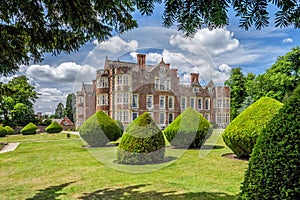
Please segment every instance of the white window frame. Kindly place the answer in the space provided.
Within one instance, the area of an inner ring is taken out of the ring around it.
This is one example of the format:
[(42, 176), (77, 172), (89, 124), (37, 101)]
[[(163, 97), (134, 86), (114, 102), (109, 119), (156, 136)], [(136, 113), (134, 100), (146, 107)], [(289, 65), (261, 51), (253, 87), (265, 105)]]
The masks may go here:
[(165, 109), (165, 98), (166, 100), (165, 96), (159, 96), (159, 108), (161, 109)]
[(139, 107), (138, 104), (139, 97), (138, 94), (132, 94), (132, 108), (138, 108)]
[(122, 93), (117, 93), (116, 96), (117, 96), (116, 100), (116, 104), (122, 104), (123, 100), (123, 96)]
[(155, 83), (154, 81), (155, 87), (156, 88), (154, 89), (159, 90), (160, 86), (160, 78), (159, 77), (155, 77), (155, 81), (154, 79)]
[(181, 97), (181, 109), (184, 110), (185, 110), (187, 105), (186, 106), (187, 101), (187, 97)]
[[(203, 98), (198, 98), (197, 101), (197, 109), (199, 110), (203, 110)], [(200, 100), (201, 101), (199, 101), (199, 100)], [(199, 103), (200, 102), (200, 105)]]
[[(165, 124), (165, 113), (161, 112), (159, 114), (159, 124)], [(160, 117), (164, 116), (163, 117), (163, 118)]]
[[(132, 121), (136, 119), (139, 115), (138, 112), (132, 112)], [(136, 118), (134, 118), (134, 114), (136, 114)]]
[[(168, 96), (168, 108), (170, 109), (174, 109), (174, 96)], [(172, 101), (170, 101), (170, 100), (171, 100)], [(170, 103), (171, 102), (171, 105)]]
[(196, 106), (196, 98), (194, 97), (190, 97), (190, 108), (191, 106), (194, 110)]
[(205, 110), (210, 110), (210, 98), (205, 98), (204, 103), (205, 103), (204, 107), (205, 105)]
[[(147, 95), (147, 99), (146, 103), (147, 109), (153, 109), (153, 95)], [(149, 103), (150, 102), (151, 104), (151, 106), (150, 108)], [(151, 99), (151, 102), (150, 101), (147, 100)]]
[(128, 104), (129, 102), (129, 93), (125, 92), (124, 94), (123, 92), (123, 104)]
[[(174, 113), (169, 113), (168, 116), (168, 124), (171, 124), (174, 120)], [(172, 116), (172, 121), (170, 121), (170, 116)]]

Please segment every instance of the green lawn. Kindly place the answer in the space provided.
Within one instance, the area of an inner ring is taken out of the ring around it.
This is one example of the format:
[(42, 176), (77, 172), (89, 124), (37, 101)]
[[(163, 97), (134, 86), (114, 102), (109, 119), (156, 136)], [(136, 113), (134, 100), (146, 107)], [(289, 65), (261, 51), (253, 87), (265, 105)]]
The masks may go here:
[[(78, 137), (73, 135), (69, 140), (65, 134), (42, 134), (31, 136), (8, 136), (4, 138), (0, 138), (0, 142), (21, 142), (20, 146), (13, 152), (0, 154), (0, 199), (44, 199), (134, 199), (138, 200), (143, 199), (219, 199), (224, 200), (236, 198), (248, 161), (233, 160), (221, 156), (231, 152), (225, 145), (220, 136), (220, 130), (215, 130), (213, 135), (207, 143), (204, 150), (195, 150), (167, 149), (167, 156), (178, 159), (154, 165), (136, 166), (127, 166), (114, 163), (115, 147), (110, 147), (87, 149), (82, 147), (82, 142)], [(209, 152), (214, 140), (218, 140), (216, 146)]]

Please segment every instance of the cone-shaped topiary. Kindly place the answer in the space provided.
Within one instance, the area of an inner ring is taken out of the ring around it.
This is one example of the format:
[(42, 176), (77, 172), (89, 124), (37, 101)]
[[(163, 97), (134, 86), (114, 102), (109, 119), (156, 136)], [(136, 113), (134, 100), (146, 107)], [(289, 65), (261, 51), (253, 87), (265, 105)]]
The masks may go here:
[(46, 127), (45, 131), (48, 133), (60, 133), (63, 129), (63, 128), (57, 121), (53, 121), (50, 125)]
[(229, 148), (235, 153), (237, 157), (244, 158), (248, 158), (252, 151), (258, 137), (262, 130), (278, 111), (282, 108), (283, 104), (276, 100), (269, 97), (263, 97), (250, 106), (239, 115), (229, 124), (225, 130), (222, 135), (224, 141)]
[(159, 128), (155, 123), (149, 114), (145, 112), (128, 125), (124, 134), (123, 135), (117, 151), (117, 162), (125, 164), (142, 164), (153, 163), (163, 161), (165, 153), (165, 142), (163, 134)]
[(24, 135), (29, 135), (36, 134), (36, 131), (38, 128), (36, 125), (31, 122), (29, 123), (19, 132)]
[(164, 131), (165, 136), (172, 145), (178, 148), (199, 148), (204, 143), (205, 139), (209, 137), (212, 132), (212, 126), (200, 113), (193, 109), (194, 108), (189, 107), (178, 116)]
[(4, 128), (6, 129), (7, 133), (7, 135), (11, 135), (15, 134), (15, 133), (14, 129), (9, 126), (5, 126)]
[(273, 199), (277, 200), (286, 199), (299, 199), (300, 195), (300, 85), (288, 100), (280, 111), (273, 118), (262, 132), (257, 141), (250, 159), (248, 168), (245, 173), (245, 178), (241, 188), (240, 199)]
[(5, 137), (7, 134), (7, 132), (5, 128), (1, 125), (0, 126), (0, 137)]
[(89, 145), (93, 147), (97, 147), (106, 145), (106, 143), (110, 141), (114, 141), (121, 137), (121, 131), (120, 129), (113, 119), (110, 118), (106, 113), (102, 111), (99, 111), (93, 115), (86, 120), (80, 128), (79, 131), (80, 135)]

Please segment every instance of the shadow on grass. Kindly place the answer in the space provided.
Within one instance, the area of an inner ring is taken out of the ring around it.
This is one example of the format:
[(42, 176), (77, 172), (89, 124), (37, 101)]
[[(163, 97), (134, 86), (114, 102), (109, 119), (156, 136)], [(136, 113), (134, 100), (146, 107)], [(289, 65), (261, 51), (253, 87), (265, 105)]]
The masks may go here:
[(223, 147), (225, 146), (218, 145), (204, 145), (200, 148), (203, 150), (219, 149), (225, 148)]
[(58, 192), (60, 191), (65, 187), (75, 182), (68, 182), (70, 183), (66, 183), (59, 185), (55, 186), (51, 186), (47, 188), (41, 190), (37, 190), (39, 191), (35, 196), (31, 198), (27, 198), (26, 200), (37, 200), (56, 199), (58, 196), (66, 194), (67, 193)]
[(175, 200), (179, 199), (183, 200), (188, 199), (194, 199), (217, 200), (230, 200), (235, 199), (238, 197), (236, 196), (232, 196), (225, 193), (214, 193), (206, 192), (192, 193), (176, 194), (176, 191), (163, 192), (151, 191), (139, 191), (140, 188), (147, 186), (147, 184), (139, 184), (141, 185), (127, 186), (129, 187), (119, 188), (106, 188), (102, 189), (89, 193), (84, 193), (84, 196), (83, 196), (78, 199), (85, 200), (89, 200), (108, 199), (113, 200), (122, 199), (129, 200), (152, 199)]

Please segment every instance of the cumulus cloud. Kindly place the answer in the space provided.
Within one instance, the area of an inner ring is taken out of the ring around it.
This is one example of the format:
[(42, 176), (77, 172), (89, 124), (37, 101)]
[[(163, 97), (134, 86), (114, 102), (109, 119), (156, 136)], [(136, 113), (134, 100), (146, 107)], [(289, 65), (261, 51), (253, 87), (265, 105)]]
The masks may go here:
[(286, 38), (281, 41), (284, 43), (292, 43), (293, 41), (293, 39), (291, 38)]
[(47, 83), (45, 82), (58, 83), (72, 83), (78, 79), (82, 81), (89, 79), (91, 76), (95, 76), (96, 74), (96, 70), (95, 68), (88, 65), (79, 65), (75, 63), (69, 62), (65, 62), (67, 63), (63, 63), (58, 66), (52, 67), (48, 65), (32, 65), (28, 67), (26, 73), (27, 77), (28, 77), (32, 79), (36, 82), (40, 82)]
[(96, 40), (92, 43), (98, 46), (97, 47), (97, 48), (102, 50), (106, 50), (112, 53), (116, 53), (122, 51), (135, 51), (138, 47), (139, 45), (137, 41), (135, 40), (131, 40), (128, 42), (124, 41), (124, 40), (117, 36), (114, 36), (108, 40), (100, 43)]
[(179, 34), (173, 35), (171, 36), (169, 41), (171, 45), (177, 46), (183, 50), (189, 51), (191, 53), (197, 54), (199, 55), (204, 53), (207, 54), (215, 56), (219, 55), (223, 53), (237, 49), (239, 46), (239, 41), (235, 38), (233, 33), (225, 29), (221, 28), (219, 29), (215, 29), (211, 31), (207, 29), (202, 29), (198, 31), (197, 32), (193, 38), (187, 38), (184, 36)]

